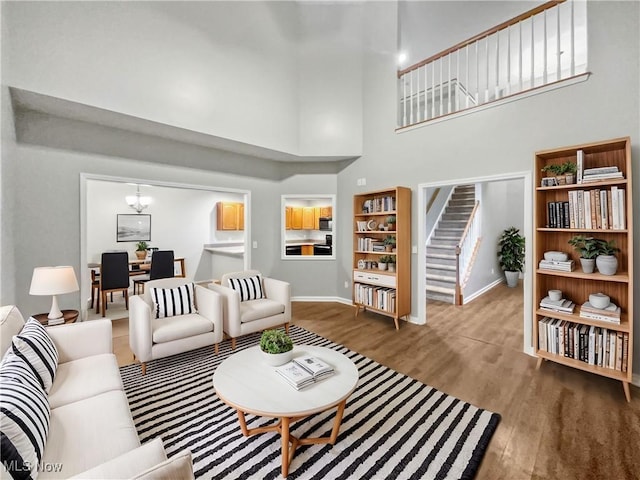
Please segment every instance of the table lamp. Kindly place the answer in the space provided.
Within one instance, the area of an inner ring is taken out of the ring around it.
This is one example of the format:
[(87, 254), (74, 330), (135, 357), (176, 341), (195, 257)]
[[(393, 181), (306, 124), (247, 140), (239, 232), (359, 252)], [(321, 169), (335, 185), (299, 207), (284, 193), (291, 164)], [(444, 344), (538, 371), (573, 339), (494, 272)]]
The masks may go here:
[(72, 266), (56, 266), (54, 267), (38, 267), (34, 268), (29, 294), (34, 295), (52, 295), (52, 304), (51, 309), (48, 315), (48, 319), (57, 319), (64, 316), (58, 306), (56, 295), (75, 292), (79, 290), (78, 283)]

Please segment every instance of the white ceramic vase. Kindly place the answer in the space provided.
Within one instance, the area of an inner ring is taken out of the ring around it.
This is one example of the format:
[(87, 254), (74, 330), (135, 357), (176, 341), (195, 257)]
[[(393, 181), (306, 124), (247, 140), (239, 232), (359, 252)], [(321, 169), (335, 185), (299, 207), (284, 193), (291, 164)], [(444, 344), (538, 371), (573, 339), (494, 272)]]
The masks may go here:
[(279, 366), (284, 364), (288, 362), (292, 359), (293, 355), (293, 349), (287, 352), (275, 354), (265, 352), (261, 350), (266, 363), (272, 366)]
[(504, 271), (506, 279), (507, 285), (508, 287), (513, 288), (517, 286), (518, 285), (519, 273), (518, 271)]
[(586, 273), (592, 273), (594, 272), (595, 264), (595, 259), (590, 259), (582, 258), (581, 256), (580, 260), (583, 272)]
[(617, 258), (613, 255), (600, 255), (596, 257), (596, 265), (599, 272), (604, 275), (616, 275), (618, 263)]

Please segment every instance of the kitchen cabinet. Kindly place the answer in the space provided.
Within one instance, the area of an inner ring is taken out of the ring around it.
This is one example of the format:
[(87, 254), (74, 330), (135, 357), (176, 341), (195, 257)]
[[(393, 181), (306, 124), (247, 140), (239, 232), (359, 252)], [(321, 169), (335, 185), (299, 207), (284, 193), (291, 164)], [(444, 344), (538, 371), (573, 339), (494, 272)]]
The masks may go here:
[(314, 253), (314, 246), (312, 245), (302, 245), (301, 251), (302, 255), (313, 255)]
[(285, 207), (285, 229), (289, 231), (292, 227), (292, 207)]
[(217, 230), (244, 230), (244, 204), (237, 202), (217, 202), (216, 206), (217, 220)]
[(322, 206), (320, 207), (319, 208), (319, 218), (332, 218), (332, 206)]
[(315, 215), (315, 207), (302, 207), (302, 230), (313, 230), (318, 228)]
[(303, 221), (302, 207), (291, 207), (291, 229), (298, 230), (302, 229)]

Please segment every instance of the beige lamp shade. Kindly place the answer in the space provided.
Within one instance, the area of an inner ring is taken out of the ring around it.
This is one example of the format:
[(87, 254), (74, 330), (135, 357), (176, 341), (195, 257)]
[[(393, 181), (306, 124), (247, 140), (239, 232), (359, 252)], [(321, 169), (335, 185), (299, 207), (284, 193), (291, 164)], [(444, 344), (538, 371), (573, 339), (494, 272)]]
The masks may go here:
[(29, 294), (34, 295), (52, 295), (52, 306), (48, 318), (59, 318), (63, 316), (58, 306), (56, 295), (75, 292), (79, 290), (78, 282), (72, 266), (56, 266), (54, 267), (38, 267), (34, 268)]

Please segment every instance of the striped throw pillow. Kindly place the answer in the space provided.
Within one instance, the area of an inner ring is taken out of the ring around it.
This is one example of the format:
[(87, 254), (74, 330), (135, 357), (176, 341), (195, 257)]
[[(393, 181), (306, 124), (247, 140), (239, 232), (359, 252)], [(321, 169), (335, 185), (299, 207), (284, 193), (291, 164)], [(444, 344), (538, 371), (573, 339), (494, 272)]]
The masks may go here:
[(229, 278), (229, 283), (232, 289), (239, 292), (241, 302), (244, 301), (260, 299), (265, 298), (262, 286), (262, 280), (260, 275), (243, 278)]
[(0, 388), (2, 392), (0, 399), (0, 438), (1, 442), (0, 455), (2, 462), (13, 478), (36, 478), (38, 474), (38, 468), (43, 456), (50, 420), (50, 408), (46, 394), (29, 368), (21, 357), (10, 352), (0, 368)]
[(155, 306), (155, 318), (162, 318), (187, 314), (197, 313), (194, 301), (194, 284), (190, 283), (181, 286), (169, 289), (155, 288), (151, 288), (151, 296)]
[(31, 368), (39, 380), (42, 387), (46, 393), (49, 393), (55, 376), (58, 362), (58, 352), (52, 340), (43, 325), (32, 317), (30, 317), (25, 324), (20, 334), (13, 337), (12, 344), (12, 352), (22, 358)]

